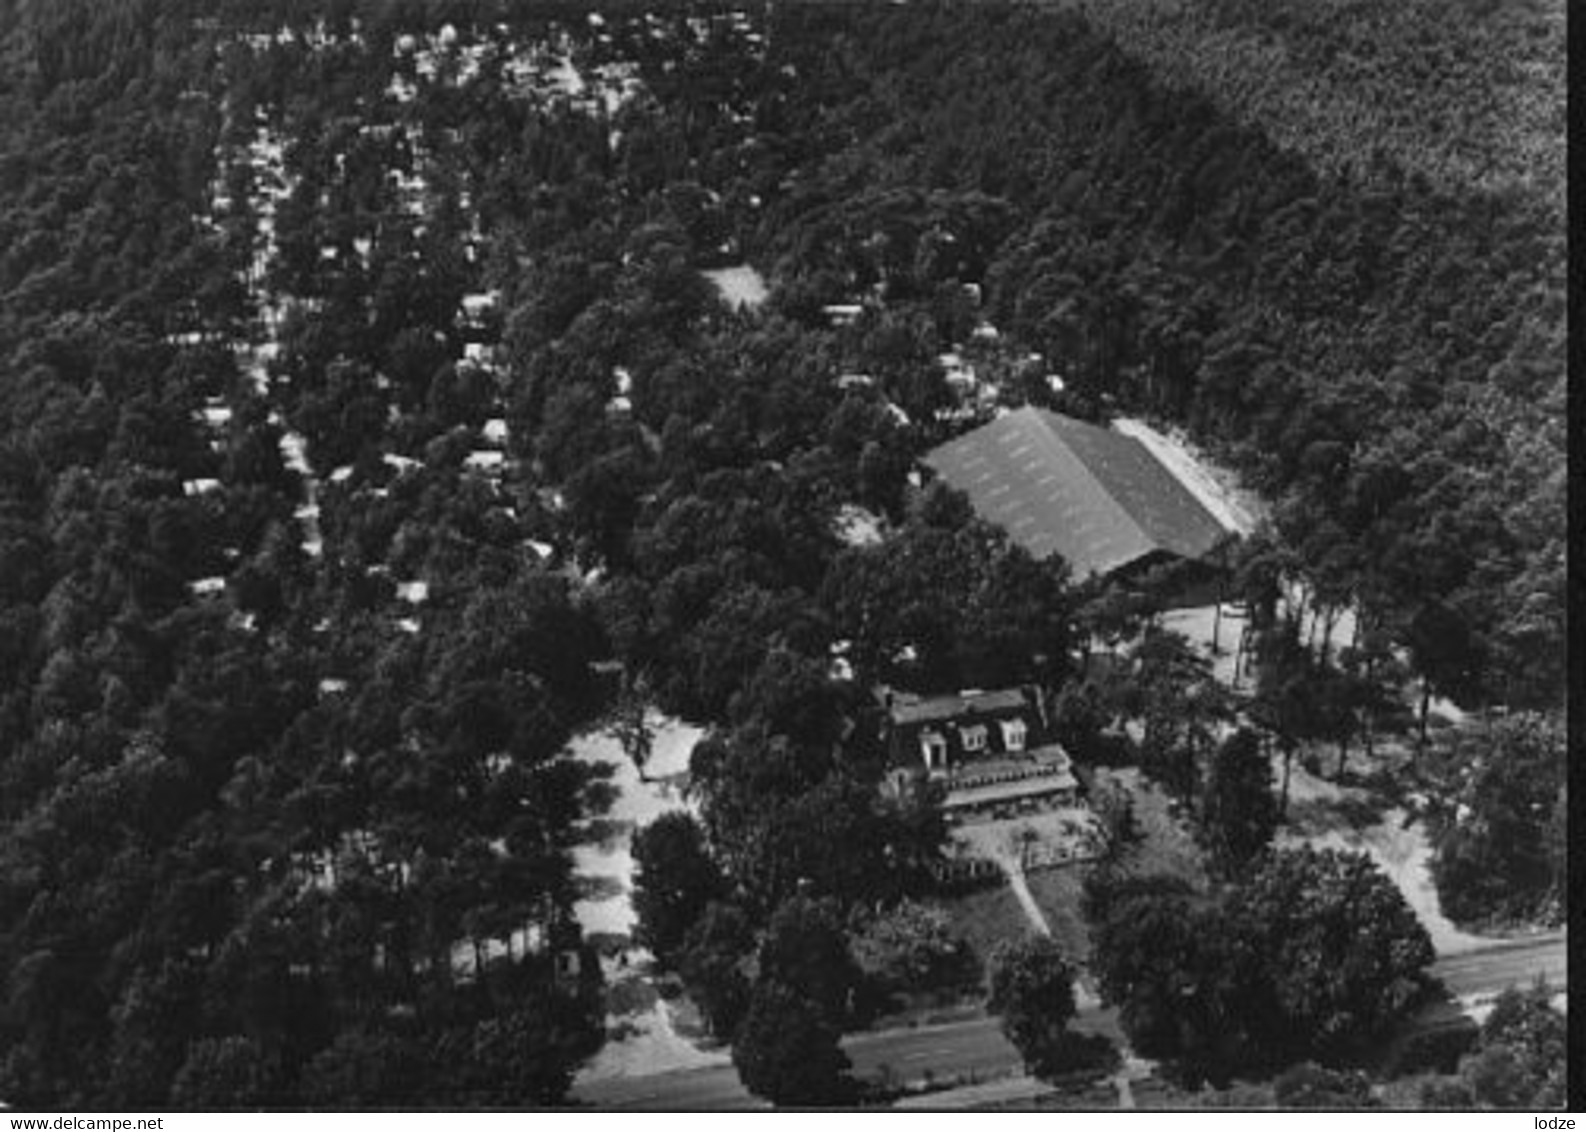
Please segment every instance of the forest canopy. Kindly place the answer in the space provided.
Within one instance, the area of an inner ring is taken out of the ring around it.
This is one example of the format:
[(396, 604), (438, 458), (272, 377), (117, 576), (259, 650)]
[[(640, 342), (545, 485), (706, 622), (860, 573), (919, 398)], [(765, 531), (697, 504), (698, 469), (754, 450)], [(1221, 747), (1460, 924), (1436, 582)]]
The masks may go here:
[[(1563, 247), (1549, 130), (1555, 5), (1469, 5), (1471, 22), (1441, 19), (1433, 5), (1354, 0), (1349, 21), (1292, 4), (1096, 5), (1090, 16), (1007, 4), (519, 5), (497, 0), (3, 1), (0, 8), (0, 983), (0, 1099), (27, 1107), (294, 1105), (346, 1091), (380, 1103), (554, 1104), (602, 1035), (598, 969), (570, 914), (579, 891), (569, 852), (610, 791), (566, 757), (567, 742), (609, 707), (611, 673), (716, 732), (704, 751), (705, 833), (757, 927), (808, 880), (816, 898), (861, 903), (909, 896), (941, 835), (928, 804), (881, 804), (879, 754), (839, 728), (864, 699), (832, 670), (932, 687), (1065, 680), (1079, 586), (1058, 563), (1034, 563), (952, 498), (910, 480), (918, 455), (1002, 406), (1032, 400), (1090, 420), (1126, 411), (1184, 427), (1272, 501), (1280, 555), (1317, 595), (1401, 648), (1428, 689), (1464, 705), (1558, 710), (1564, 660)], [(744, 263), (768, 282), (763, 306), (729, 305), (703, 272)], [(747, 943), (716, 894), (686, 965)], [(1524, 116), (1513, 134), (1463, 104), (1464, 92), (1495, 80)], [(966, 357), (995, 388), (989, 403), (964, 398), (949, 378), (948, 356)], [(1401, 90), (1438, 103), (1449, 130), (1416, 126), (1393, 111)], [(1422, 39), (1447, 57), (1446, 90), (1395, 52)], [(1518, 54), (1472, 47), (1494, 22)], [(1344, 102), (1329, 73), (1363, 76)], [(828, 860), (836, 836), (859, 848), (849, 861)], [(1331, 110), (1313, 120), (1281, 88)], [(1226, 77), (1255, 51), (1247, 89)]]

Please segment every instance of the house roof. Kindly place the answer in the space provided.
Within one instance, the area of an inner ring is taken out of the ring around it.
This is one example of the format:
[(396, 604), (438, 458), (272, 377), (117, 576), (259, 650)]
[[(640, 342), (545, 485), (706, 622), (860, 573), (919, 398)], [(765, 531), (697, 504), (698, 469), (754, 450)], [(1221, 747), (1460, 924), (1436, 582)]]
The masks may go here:
[(971, 808), (1028, 798), (1034, 798), (1077, 788), (1077, 782), (1070, 770), (1064, 769), (1051, 773), (976, 784), (972, 786), (950, 787), (943, 805), (948, 809)]
[(1154, 552), (1164, 551), (1189, 560), (1205, 556), (1228, 536), (1222, 525), (1141, 442), (1132, 437), (1030, 406), (1008, 413), (928, 453), (924, 461), (948, 484), (966, 493), (978, 515), (998, 525), (1037, 558), (1060, 554), (1078, 577), (1109, 572)]
[(905, 693), (895, 693), (888, 710), (895, 725), (905, 725), (952, 720), (976, 712), (1002, 712), (1030, 707), (1029, 700), (1023, 689), (1014, 688), (982, 692), (962, 692), (924, 698), (913, 697)]

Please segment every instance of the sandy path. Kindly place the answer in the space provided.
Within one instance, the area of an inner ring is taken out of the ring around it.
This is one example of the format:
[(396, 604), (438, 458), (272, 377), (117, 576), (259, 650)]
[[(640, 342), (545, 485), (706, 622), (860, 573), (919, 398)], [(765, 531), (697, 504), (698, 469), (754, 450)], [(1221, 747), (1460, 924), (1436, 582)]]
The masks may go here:
[[(1418, 820), (1406, 822), (1406, 811), (1396, 807), (1385, 812), (1377, 823), (1363, 829), (1333, 828), (1314, 833), (1280, 832), (1278, 840), (1281, 845), (1308, 844), (1316, 848), (1367, 852), (1398, 887), (1409, 905), (1428, 932), (1438, 955), (1453, 955), (1491, 945), (1494, 940), (1462, 931), (1443, 914), (1429, 867), (1433, 851), (1424, 825)], [(1344, 800), (1346, 796), (1365, 797), (1362, 791), (1345, 788), (1309, 773), (1297, 759), (1291, 768), (1290, 808), (1312, 803), (1326, 805)], [(1274, 781), (1280, 781), (1281, 761), (1274, 757)]]
[(1034, 929), (1042, 935), (1050, 937), (1052, 933), (1043, 913), (1035, 901), (1027, 885), (1023, 872), (1016, 863), (1005, 858), (999, 858), (997, 862), (1003, 868), (1010, 887)]
[(1423, 826), (1417, 821), (1405, 826), (1405, 811), (1396, 808), (1385, 813), (1381, 822), (1364, 830), (1333, 830), (1300, 838), (1286, 837), (1287, 843), (1305, 842), (1318, 849), (1335, 849), (1367, 852), (1394, 882), (1429, 934), (1438, 955), (1451, 955), (1490, 946), (1494, 940), (1462, 931), (1443, 914), (1429, 868), (1432, 851)]
[[(676, 1032), (667, 1002), (659, 999), (650, 1010), (620, 1020), (634, 1029), (619, 1041), (608, 1041), (598, 1054), (580, 1070), (576, 1078), (579, 1084), (617, 1077), (637, 1077), (728, 1064), (730, 1056), (726, 1050), (702, 1051)], [(619, 1020), (609, 1018), (608, 1026)]]
[(992, 861), (1004, 872), (1010, 887), (1031, 925), (1041, 935), (1050, 937), (1052, 933), (1044, 914), (1036, 903), (1027, 885), (1016, 847), (1016, 834), (1021, 822), (970, 822), (953, 831), (953, 838), (967, 848), (972, 856)]
[(616, 737), (604, 729), (576, 738), (571, 746), (574, 759), (591, 765), (606, 764), (615, 769), (609, 781), (619, 793), (605, 819), (620, 825), (613, 837), (575, 847), (573, 854), (576, 873), (599, 881), (597, 895), (575, 902), (574, 913), (586, 933), (628, 934), (636, 921), (630, 901), (634, 864), (630, 849), (632, 833), (665, 813), (689, 809), (674, 776), (686, 773), (692, 748), (704, 731), (652, 712), (648, 718), (654, 746), (647, 762), (644, 781)]
[[(573, 853), (576, 874), (596, 880), (596, 893), (574, 904), (574, 914), (586, 934), (630, 935), (636, 921), (631, 902), (634, 863), (631, 851), (632, 833), (665, 813), (691, 809), (677, 784), (678, 776), (686, 774), (692, 749), (704, 731), (651, 711), (647, 718), (654, 739), (643, 782), (615, 735), (603, 729), (578, 737), (571, 746), (574, 759), (587, 764), (607, 764), (614, 769), (609, 781), (619, 792), (605, 819), (615, 824), (615, 831), (603, 841), (576, 846)], [(578, 1075), (580, 1083), (615, 1077), (636, 1077), (724, 1064), (730, 1059), (725, 1051), (702, 1051), (676, 1031), (669, 1005), (659, 998), (650, 1009), (628, 1016), (607, 1018), (608, 1029), (627, 1028), (622, 1037), (608, 1041)], [(625, 956), (630, 969), (642, 968), (649, 957), (641, 949), (630, 948)]]
[[(1019, 826), (1032, 824), (1030, 818), (1015, 822), (968, 823), (954, 831), (954, 837), (971, 849), (973, 855), (992, 861), (1003, 871), (1010, 889), (1033, 929), (1041, 935), (1050, 938), (1053, 934), (1044, 913), (1030, 892), (1016, 848), (1012, 830)], [(1075, 979), (1074, 987), (1076, 1005), (1079, 1010), (1089, 1010), (1098, 1005), (1100, 1000), (1086, 987), (1084, 979)]]

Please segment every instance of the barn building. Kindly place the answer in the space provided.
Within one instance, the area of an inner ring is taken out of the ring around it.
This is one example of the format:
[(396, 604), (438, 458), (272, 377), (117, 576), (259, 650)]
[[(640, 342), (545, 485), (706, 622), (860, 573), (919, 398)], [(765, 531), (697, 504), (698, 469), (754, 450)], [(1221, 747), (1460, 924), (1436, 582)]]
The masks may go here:
[[(1213, 576), (1233, 535), (1142, 442), (1131, 436), (1031, 406), (1007, 413), (929, 452), (923, 462), (943, 481), (966, 494), (978, 516), (1002, 528), (1039, 560), (1055, 554), (1066, 560), (1076, 581), (1095, 576), (1138, 577), (1164, 566), (1175, 566), (1197, 583)], [(1205, 569), (1182, 571), (1183, 564), (1197, 564)]]

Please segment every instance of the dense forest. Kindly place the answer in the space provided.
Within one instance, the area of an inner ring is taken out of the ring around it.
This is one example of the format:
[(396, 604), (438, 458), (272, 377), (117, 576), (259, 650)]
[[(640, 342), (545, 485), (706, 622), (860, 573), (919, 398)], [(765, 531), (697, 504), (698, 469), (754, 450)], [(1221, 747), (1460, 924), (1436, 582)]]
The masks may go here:
[(1127, 51), (1147, 61), (1164, 83), (1201, 90), (1226, 112), (1331, 172), (1366, 177), (1417, 174), (1448, 191), (1528, 192), (1562, 213), (1564, 189), (1564, 5), (1548, 0), (1418, 0), (1391, 6), (1353, 0), (1314, 2), (1227, 0), (1190, 4), (1140, 0), (1086, 0), (1085, 14)]
[[(35, 1107), (554, 1103), (602, 1036), (598, 970), (568, 913), (578, 890), (568, 853), (610, 791), (565, 755), (568, 739), (635, 695), (714, 729), (694, 760), (709, 871), (671, 960), (735, 972), (759, 938), (758, 968), (921, 891), (943, 834), (932, 798), (877, 790), (888, 768), (862, 719), (875, 681), (928, 689), (1066, 682), (1080, 638), (1113, 607), (1056, 562), (1038, 563), (912, 472), (917, 455), (991, 411), (950, 382), (945, 354), (969, 358), (1005, 405), (1030, 400), (1095, 420), (1124, 410), (1185, 427), (1275, 504), (1245, 576), (1259, 597), (1278, 574), (1305, 579), (1318, 607), (1360, 612), (1362, 658), (1396, 648), (1424, 689), (1468, 707), (1557, 712), (1564, 678), (1563, 265), (1546, 89), (1552, 14), (1470, 4), (1459, 31), (1430, 4), (1351, 3), (1449, 52), (1449, 108), (1499, 66), (1481, 27), (1531, 45), (1502, 88), (1527, 110), (1522, 132), (1345, 117), (1322, 131), (1270, 91), (1347, 54), (1367, 77), (1355, 95), (1392, 106), (1398, 56), (1365, 54), (1299, 5), (1208, 4), (1176, 19), (1104, 3), (1089, 15), (1004, 5), (526, 6), (477, 0), (280, 0), (274, 3), (5, 2), (0, 21), (0, 1021), (0, 1099)], [(730, 306), (702, 272), (746, 261), (770, 282), (764, 306)], [(721, 1002), (722, 1019), (767, 1018), (797, 973)], [(1246, 90), (1226, 81), (1247, 49), (1283, 55)]]

